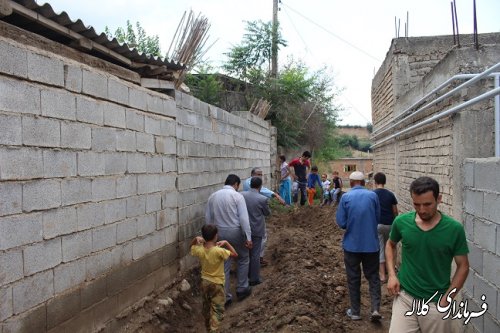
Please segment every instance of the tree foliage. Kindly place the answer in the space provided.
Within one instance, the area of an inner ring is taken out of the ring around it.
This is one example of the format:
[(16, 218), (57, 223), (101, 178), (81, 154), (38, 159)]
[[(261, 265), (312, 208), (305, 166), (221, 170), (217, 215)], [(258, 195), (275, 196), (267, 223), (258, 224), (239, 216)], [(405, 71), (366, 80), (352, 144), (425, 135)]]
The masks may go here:
[(136, 48), (139, 52), (155, 56), (161, 56), (161, 50), (158, 35), (148, 36), (145, 31), (142, 27), (139, 22), (136, 22), (135, 30), (129, 19), (127, 20), (125, 29), (121, 27), (117, 28), (113, 34), (107, 26), (105, 28), (105, 34), (110, 38), (115, 38), (121, 43), (127, 43), (131, 47)]
[(198, 67), (196, 75), (190, 74), (186, 75), (186, 84), (192, 89), (193, 95), (203, 101), (216, 106), (220, 106), (221, 99), (221, 95), (223, 91), (223, 87), (221, 82), (217, 78), (216, 74), (211, 74), (213, 71), (212, 67), (207, 65), (203, 65)]

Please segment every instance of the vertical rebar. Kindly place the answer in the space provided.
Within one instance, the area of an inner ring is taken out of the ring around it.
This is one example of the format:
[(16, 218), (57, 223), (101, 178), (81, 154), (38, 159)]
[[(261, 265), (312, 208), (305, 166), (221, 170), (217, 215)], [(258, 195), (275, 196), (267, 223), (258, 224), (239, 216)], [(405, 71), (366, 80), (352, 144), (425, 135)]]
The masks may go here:
[(474, 0), (473, 2), (473, 6), (474, 24), (474, 42), (476, 50), (479, 50), (478, 34), (477, 27), (477, 21), (476, 4), (476, 0)]
[(454, 4), (454, 11), (456, 27), (457, 41), (458, 48), (459, 46), (460, 48), (459, 33), (458, 20), (456, 4), (456, 0), (453, 0)]
[[(495, 95), (495, 157), (500, 157), (500, 94)], [(500, 86), (500, 75), (496, 74), (498, 75), (495, 75), (495, 88), (499, 88)]]
[(456, 39), (455, 28), (455, 24), (454, 7), (454, 3), (452, 2), (450, 2), (451, 10), (452, 21), (453, 35), (453, 44), (456, 45)]
[(409, 11), (407, 11), (407, 21), (406, 23), (407, 33), (406, 37), (409, 37)]

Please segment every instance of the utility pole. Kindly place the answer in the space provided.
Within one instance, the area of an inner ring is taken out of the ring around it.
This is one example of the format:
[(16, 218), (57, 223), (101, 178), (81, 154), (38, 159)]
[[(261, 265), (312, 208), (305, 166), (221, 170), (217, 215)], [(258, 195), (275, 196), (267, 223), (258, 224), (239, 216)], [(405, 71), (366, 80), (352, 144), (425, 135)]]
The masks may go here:
[(278, 49), (277, 45), (278, 33), (278, 1), (280, 0), (273, 0), (273, 10), (272, 33), (272, 38), (271, 61), (271, 77), (276, 78), (277, 78), (278, 56)]

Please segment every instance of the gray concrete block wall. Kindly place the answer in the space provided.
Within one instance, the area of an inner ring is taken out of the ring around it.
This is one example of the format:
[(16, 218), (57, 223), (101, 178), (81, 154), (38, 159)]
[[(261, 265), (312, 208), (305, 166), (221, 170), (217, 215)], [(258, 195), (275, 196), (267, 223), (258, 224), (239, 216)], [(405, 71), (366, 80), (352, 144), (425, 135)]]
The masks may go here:
[(481, 304), (481, 296), (485, 294), (488, 307), (487, 314), (482, 317), (473, 319), (470, 324), (476, 332), (495, 332), (500, 330), (500, 248), (498, 243), (500, 239), (500, 215), (496, 213), (500, 204), (500, 188), (490, 185), (496, 182), (500, 169), (500, 158), (486, 158), (484, 159), (466, 159), (463, 166), (464, 184), (465, 197), (463, 207), (467, 231), (467, 236), (470, 252), (469, 258), (471, 265), (468, 281), (464, 289), (465, 297), (473, 298), (476, 303)]
[[(9, 270), (0, 277), (0, 332), (53, 331), (90, 327), (95, 330), (152, 291), (171, 281), (178, 270), (188, 268), (196, 261), (183, 259), (188, 253), (182, 249), (199, 230), (203, 222), (205, 203), (211, 193), (222, 186), (227, 174), (236, 173), (243, 179), (248, 177), (252, 167), (259, 166), (270, 174), (271, 128), (268, 123), (248, 113), (231, 114), (176, 91), (176, 100), (60, 56), (0, 37), (0, 67), (0, 266)], [(126, 277), (126, 282), (114, 285), (116, 273)]]

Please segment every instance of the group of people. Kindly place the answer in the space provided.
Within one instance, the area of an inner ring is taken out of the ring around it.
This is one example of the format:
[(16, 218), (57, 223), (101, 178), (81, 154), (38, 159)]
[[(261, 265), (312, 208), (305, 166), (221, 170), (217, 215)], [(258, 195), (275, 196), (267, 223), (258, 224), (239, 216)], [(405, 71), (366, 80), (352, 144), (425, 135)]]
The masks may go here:
[[(350, 307), (345, 313), (353, 320), (361, 320), (361, 295), (360, 290), (362, 269), (365, 277), (368, 281), (371, 304), (371, 319), (376, 322), (382, 318), (380, 312), (381, 284), (386, 282), (389, 294), (394, 296), (390, 328), (388, 332), (452, 332), (451, 318), (441, 311), (450, 307), (457, 292), (463, 287), (469, 271), (468, 252), (464, 228), (459, 222), (439, 211), (438, 207), (442, 198), (437, 180), (429, 177), (420, 177), (412, 182), (409, 189), (414, 211), (398, 215), (397, 201), (393, 193), (384, 188), (386, 177), (382, 172), (374, 175), (375, 190), (371, 191), (365, 188), (365, 178), (362, 172), (356, 171), (349, 175), (351, 190), (342, 196), (336, 214), (337, 224), (345, 231), (343, 241), (344, 261), (348, 284)], [(397, 273), (396, 269), (396, 250), (398, 242), (402, 243), (401, 264)], [(456, 270), (450, 282), (452, 260), (456, 265)], [(413, 311), (416, 303), (422, 305), (420, 311)], [(422, 311), (423, 303), (427, 306), (426, 311)]]
[[(381, 285), (387, 283), (388, 293), (394, 296), (390, 328), (389, 332), (451, 332), (451, 320), (443, 320), (439, 307), (449, 307), (456, 293), (464, 284), (469, 271), (468, 252), (463, 225), (438, 210), (441, 197), (437, 181), (428, 177), (421, 177), (413, 181), (410, 187), (410, 194), (415, 211), (398, 215), (397, 200), (393, 193), (385, 189), (386, 177), (382, 172), (374, 175), (375, 187), (373, 191), (365, 188), (365, 177), (362, 172), (356, 171), (349, 175), (351, 189), (340, 198), (336, 214), (336, 222), (345, 231), (342, 244), (348, 285), (350, 305), (345, 314), (352, 320), (361, 320), (361, 269), (368, 281), (371, 304), (371, 321), (380, 321)], [(200, 258), (202, 280), (203, 310), (207, 332), (217, 332), (225, 308), (234, 300), (230, 290), (229, 275), (233, 258), (237, 258), (237, 275), (236, 296), (238, 300), (243, 300), (251, 294), (253, 286), (263, 282), (260, 272), (267, 235), (264, 218), (270, 214), (269, 199), (274, 197), (282, 204), (289, 204), (291, 198), (296, 204), (300, 193), (300, 204), (304, 205), (307, 199), (308, 178), (317, 178), (317, 170), (310, 168), (310, 153), (306, 151), (287, 165), (284, 156), (280, 157), (282, 161), (282, 171), (281, 195), (262, 186), (262, 169), (254, 168), (251, 172), (251, 176), (243, 182), (243, 192), (238, 192), (241, 182), (240, 178), (233, 174), (227, 176), (224, 187), (211, 195), (208, 199), (202, 236), (193, 239), (191, 254)], [(429, 311), (424, 314), (410, 311), (418, 300), (428, 303)], [(396, 271), (396, 244), (402, 242), (401, 265)], [(291, 197), (291, 177), (298, 183), (298, 193)], [(452, 260), (456, 263), (457, 268), (450, 282)], [(323, 174), (323, 180), (317, 179), (323, 186), (329, 180)], [(341, 183), (334, 186), (334, 190), (343, 187)]]
[(322, 187), (323, 195), (321, 206), (334, 203), (338, 203), (342, 189), (343, 184), (338, 172), (334, 170), (332, 182), (328, 179), (328, 175), (325, 173), (319, 176), (319, 171), (317, 166), (311, 166), (310, 161), (311, 153), (305, 150), (301, 156), (287, 163), (284, 155), (279, 155), (280, 163), (280, 181), (279, 192), (284, 201), (288, 205), (294, 204), (298, 206), (300, 194), (300, 205), (303, 206), (307, 202), (309, 206), (313, 206), (313, 201), (316, 194), (316, 186)]

